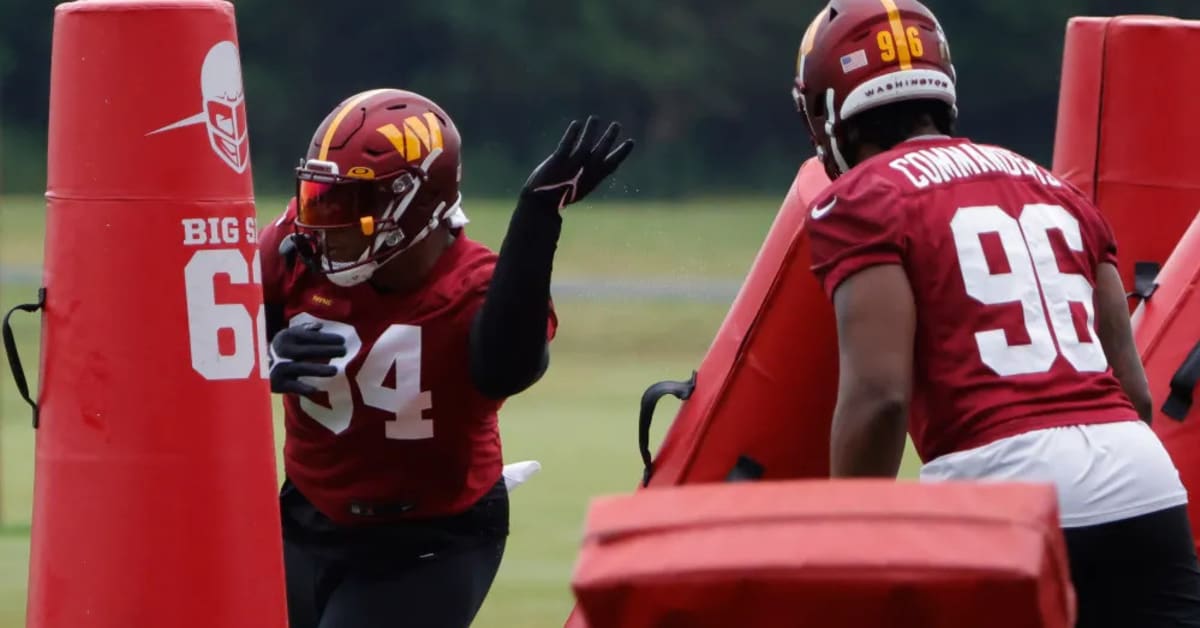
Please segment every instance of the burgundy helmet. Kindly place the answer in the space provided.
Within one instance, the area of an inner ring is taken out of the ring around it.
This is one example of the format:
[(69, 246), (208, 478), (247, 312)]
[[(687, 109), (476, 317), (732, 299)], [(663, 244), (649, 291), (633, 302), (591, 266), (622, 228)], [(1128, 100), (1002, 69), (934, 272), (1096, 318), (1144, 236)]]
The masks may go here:
[(955, 75), (946, 38), (936, 17), (918, 0), (831, 0), (812, 22), (805, 33), (799, 51), (793, 97), (800, 112), (805, 116), (813, 143), (829, 177), (834, 180), (850, 168), (839, 145), (841, 125), (847, 118), (871, 108), (904, 100), (935, 99), (947, 103), (956, 115)]
[[(334, 108), (317, 128), (306, 155), (297, 169), (297, 230), (309, 244), (307, 253), (318, 269), (337, 285), (354, 285), (368, 279), (376, 268), (417, 243), (460, 210), (461, 138), (451, 118), (436, 103), (418, 94), (396, 89), (375, 89), (351, 96)], [(323, 234), (328, 229), (358, 228), (372, 240), (360, 259), (349, 262), (332, 262), (325, 253)]]

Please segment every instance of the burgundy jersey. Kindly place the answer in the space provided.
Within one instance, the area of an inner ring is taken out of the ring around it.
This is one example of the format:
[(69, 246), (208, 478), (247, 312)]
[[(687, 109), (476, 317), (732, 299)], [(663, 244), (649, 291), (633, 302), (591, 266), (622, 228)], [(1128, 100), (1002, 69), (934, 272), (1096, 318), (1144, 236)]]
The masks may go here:
[[(347, 288), (338, 287), (297, 260), (290, 268), (278, 252), (280, 241), (293, 230), (294, 202), (283, 216), (264, 229), (260, 242), (265, 301), (282, 304), (287, 325), (322, 322), (322, 331), (346, 337), (346, 356), (329, 361), (340, 371), (332, 378), (301, 378), (322, 391), (310, 397), (284, 394), (286, 434), (284, 453), (285, 473), (305, 497), (333, 521), (347, 525), (364, 521), (356, 515), (374, 511), (373, 521), (446, 515), (463, 511), (490, 490), (500, 478), (503, 463), (496, 415), (502, 403), (478, 394), (469, 375), (468, 337), (472, 320), (484, 300), (497, 255), (462, 232), (437, 261), (422, 289), (406, 295), (381, 294), (367, 283)], [(557, 323), (551, 310), (547, 337), (552, 337)]]
[(913, 139), (866, 161), (838, 179), (813, 202), (809, 222), (813, 268), (831, 299), (841, 281), (872, 264), (902, 265), (913, 289), (918, 314), (914, 350), (914, 388), (909, 431), (923, 461), (1028, 431), (1058, 426), (1137, 420), (1136, 413), (1112, 373), (1095, 331), (1094, 288), (1098, 263), (1117, 263), (1114, 235), (1099, 211), (1079, 192), (1028, 159), (1002, 148), (977, 144), (964, 139), (940, 137)]

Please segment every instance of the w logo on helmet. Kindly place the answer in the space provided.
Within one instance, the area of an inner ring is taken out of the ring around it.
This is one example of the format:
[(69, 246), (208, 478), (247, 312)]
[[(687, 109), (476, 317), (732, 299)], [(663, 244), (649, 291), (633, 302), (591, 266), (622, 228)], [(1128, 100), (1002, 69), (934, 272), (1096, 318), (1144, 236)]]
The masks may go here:
[(420, 116), (413, 116), (406, 118), (403, 122), (403, 130), (399, 129), (395, 124), (389, 123), (375, 130), (387, 138), (399, 153), (409, 162), (419, 162), (423, 156), (437, 149), (443, 149), (442, 129), (436, 115), (431, 112), (427, 112)]

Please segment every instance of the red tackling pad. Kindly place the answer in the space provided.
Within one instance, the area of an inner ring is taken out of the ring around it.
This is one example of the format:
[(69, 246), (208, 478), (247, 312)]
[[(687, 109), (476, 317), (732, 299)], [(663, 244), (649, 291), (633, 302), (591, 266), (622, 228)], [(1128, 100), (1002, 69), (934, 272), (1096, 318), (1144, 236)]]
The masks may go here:
[(595, 500), (588, 515), (584, 545), (572, 581), (580, 618), (593, 628), (630, 628), (764, 626), (971, 628), (1068, 628), (1075, 620), (1075, 602), (1053, 488), (1048, 485), (955, 483), (932, 485), (886, 481), (818, 481), (811, 480), (701, 485), (669, 488)]

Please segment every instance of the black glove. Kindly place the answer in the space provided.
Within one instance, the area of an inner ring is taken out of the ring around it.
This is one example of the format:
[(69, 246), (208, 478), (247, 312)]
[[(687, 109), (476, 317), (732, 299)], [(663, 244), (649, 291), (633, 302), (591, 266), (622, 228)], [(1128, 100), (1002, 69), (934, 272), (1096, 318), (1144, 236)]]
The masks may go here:
[(315, 387), (299, 381), (299, 377), (331, 377), (338, 373), (338, 367), (312, 362), (306, 360), (326, 360), (344, 356), (346, 352), (345, 339), (340, 335), (320, 332), (321, 323), (310, 323), (283, 329), (272, 339), (272, 363), (270, 371), (271, 392), (310, 395), (319, 391)]
[(628, 138), (613, 150), (613, 145), (621, 129), (620, 123), (613, 122), (597, 141), (597, 135), (599, 126), (594, 116), (589, 116), (581, 129), (578, 119), (570, 123), (557, 149), (531, 173), (521, 192), (523, 198), (545, 198), (559, 209), (583, 199), (602, 181), (615, 171), (633, 149), (634, 141)]

